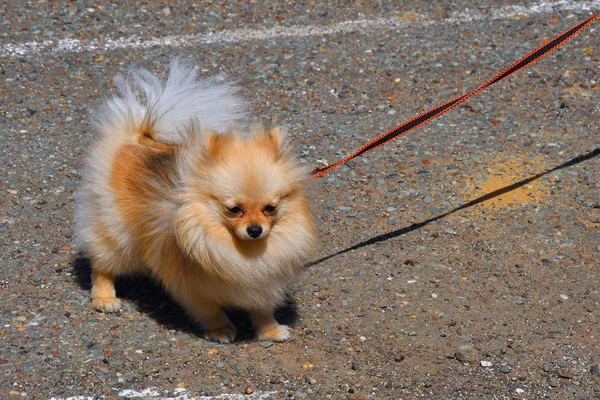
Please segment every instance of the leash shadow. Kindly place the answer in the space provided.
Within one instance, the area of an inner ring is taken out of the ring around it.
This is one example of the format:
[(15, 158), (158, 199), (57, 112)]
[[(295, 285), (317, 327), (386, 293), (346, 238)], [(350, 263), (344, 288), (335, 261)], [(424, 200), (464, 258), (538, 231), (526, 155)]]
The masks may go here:
[(328, 260), (334, 257), (371, 245), (402, 236), (419, 229), (433, 222), (437, 221), (457, 212), (471, 207), (501, 195), (521, 187), (544, 176), (556, 171), (573, 166), (596, 157), (600, 155), (600, 148), (596, 148), (595, 150), (578, 156), (562, 164), (534, 175), (528, 178), (486, 194), (439, 215), (397, 230), (376, 236), (308, 263), (304, 266), (308, 268)]

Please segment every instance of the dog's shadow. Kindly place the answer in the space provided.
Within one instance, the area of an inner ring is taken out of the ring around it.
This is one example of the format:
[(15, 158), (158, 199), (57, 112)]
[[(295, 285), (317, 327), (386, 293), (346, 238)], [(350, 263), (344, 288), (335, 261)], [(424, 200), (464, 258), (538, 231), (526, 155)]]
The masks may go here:
[[(203, 337), (204, 333), (201, 327), (190, 319), (181, 306), (176, 303), (156, 280), (149, 276), (143, 275), (138, 275), (131, 277), (118, 277), (115, 284), (118, 298), (132, 303), (138, 310), (168, 329), (176, 329), (198, 337)], [(225, 309), (227, 314), (238, 330), (237, 340), (250, 340), (255, 338), (256, 333), (247, 312), (239, 309)], [(92, 267), (90, 260), (80, 253), (72, 262), (73, 277), (82, 289), (90, 290), (92, 285), (91, 277)], [(280, 324), (292, 325), (298, 320), (297, 306), (292, 295), (288, 291), (285, 303), (276, 310), (275, 317)]]

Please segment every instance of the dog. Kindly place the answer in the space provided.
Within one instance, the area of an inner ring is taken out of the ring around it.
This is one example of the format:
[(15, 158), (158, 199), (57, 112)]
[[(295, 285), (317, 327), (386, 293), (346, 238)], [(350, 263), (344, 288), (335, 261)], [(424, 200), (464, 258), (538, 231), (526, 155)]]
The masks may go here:
[(92, 263), (92, 305), (97, 311), (116, 312), (121, 306), (114, 287), (115, 277), (148, 271), (203, 329), (207, 338), (222, 343), (234, 341), (237, 330), (224, 311), (223, 306), (248, 310), (260, 340), (284, 341), (290, 338), (290, 328), (275, 321), (273, 311), (283, 302), (287, 287), (299, 274), (315, 246), (316, 231), (312, 204), (310, 173), (292, 153), (283, 128), (273, 127), (268, 129), (256, 122), (243, 129), (247, 106), (234, 85), (218, 78), (199, 79), (196, 67), (175, 59), (159, 77), (142, 68), (114, 78), (118, 92), (95, 113), (94, 123), (99, 134), (87, 157), (82, 184), (76, 196), (76, 246)]

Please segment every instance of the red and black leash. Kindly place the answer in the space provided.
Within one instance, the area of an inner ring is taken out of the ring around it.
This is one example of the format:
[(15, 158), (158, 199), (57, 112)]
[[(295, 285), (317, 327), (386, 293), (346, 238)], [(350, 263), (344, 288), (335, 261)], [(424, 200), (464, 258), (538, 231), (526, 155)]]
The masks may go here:
[(499, 73), (491, 79), (472, 91), (423, 113), (397, 126), (380, 136), (366, 144), (352, 154), (333, 164), (320, 168), (316, 168), (313, 172), (313, 178), (321, 177), (335, 168), (358, 156), (370, 151), (423, 125), (449, 111), (480, 91), (539, 60), (577, 35), (600, 17), (600, 12), (599, 12), (559, 35), (530, 53)]

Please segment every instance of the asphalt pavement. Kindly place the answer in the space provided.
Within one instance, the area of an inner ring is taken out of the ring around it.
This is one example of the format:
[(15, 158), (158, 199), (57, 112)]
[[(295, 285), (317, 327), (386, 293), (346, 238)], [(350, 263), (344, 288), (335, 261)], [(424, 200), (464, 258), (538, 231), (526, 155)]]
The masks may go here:
[(98, 313), (89, 306), (90, 264), (72, 248), (74, 193), (80, 182), (83, 158), (95, 134), (89, 122), (94, 109), (111, 93), (114, 74), (139, 65), (159, 73), (175, 55), (196, 61), (203, 77), (224, 74), (239, 83), (255, 117), (287, 128), (300, 159), (314, 167), (334, 162), (404, 120), (473, 89), (540, 44), (600, 10), (600, 1), (510, 1), (472, 0), (413, 2), (408, 1), (198, 2), (138, 2), (4, 2), (0, 8), (0, 320), (0, 399), (402, 399), (600, 399), (600, 130), (598, 120), (600, 93), (600, 21), (538, 63), (496, 84), (435, 121), (314, 181), (320, 243), (316, 258), (290, 290), (289, 301), (276, 316), (293, 327), (292, 341), (281, 343), (256, 341), (246, 313), (230, 310), (242, 338), (231, 345), (206, 342), (177, 305), (148, 277), (122, 279), (117, 284), (124, 308), (117, 314)]

